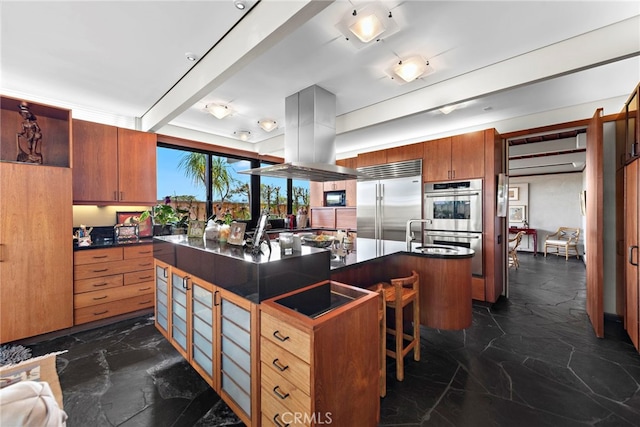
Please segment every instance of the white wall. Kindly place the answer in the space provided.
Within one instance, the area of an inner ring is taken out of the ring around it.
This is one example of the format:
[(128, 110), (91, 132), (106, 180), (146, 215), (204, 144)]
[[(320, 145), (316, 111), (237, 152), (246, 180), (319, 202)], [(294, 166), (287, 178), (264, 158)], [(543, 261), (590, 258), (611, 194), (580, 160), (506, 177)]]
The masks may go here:
[[(579, 251), (583, 253), (584, 232), (583, 219), (580, 209), (580, 193), (583, 188), (583, 173), (569, 173), (565, 174), (544, 175), (524, 177), (509, 177), (509, 188), (519, 187), (519, 201), (509, 201), (509, 206), (526, 205), (528, 226), (537, 230), (538, 242), (537, 252), (542, 252), (544, 247), (544, 240), (546, 235), (555, 232), (560, 226), (581, 228)], [(534, 251), (532, 236), (524, 236), (519, 250), (526, 251)], [(510, 226), (522, 227), (523, 223), (509, 223)]]

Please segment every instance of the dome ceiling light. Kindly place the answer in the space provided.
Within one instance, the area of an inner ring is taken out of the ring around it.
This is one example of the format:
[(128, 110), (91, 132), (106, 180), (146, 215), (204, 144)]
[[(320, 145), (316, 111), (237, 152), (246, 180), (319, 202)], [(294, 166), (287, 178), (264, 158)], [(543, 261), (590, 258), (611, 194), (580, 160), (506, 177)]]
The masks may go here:
[(204, 107), (208, 112), (217, 118), (222, 119), (232, 114), (233, 110), (228, 107), (229, 106), (212, 103), (213, 104), (208, 104)]
[(271, 132), (272, 131), (278, 127), (277, 122), (274, 120), (268, 119), (264, 119), (259, 121), (258, 122), (259, 126), (265, 131), (267, 132)]
[(244, 0), (234, 0), (233, 2), (235, 7), (240, 10), (244, 10), (246, 8), (246, 4)]

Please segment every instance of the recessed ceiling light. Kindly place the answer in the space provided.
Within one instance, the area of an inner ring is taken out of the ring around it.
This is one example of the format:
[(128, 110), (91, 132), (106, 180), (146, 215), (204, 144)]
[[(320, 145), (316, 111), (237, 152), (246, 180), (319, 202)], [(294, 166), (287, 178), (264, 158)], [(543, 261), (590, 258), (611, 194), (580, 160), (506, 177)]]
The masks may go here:
[(270, 132), (277, 128), (277, 122), (274, 120), (267, 119), (263, 119), (258, 122), (259, 126), (266, 132)]
[(208, 112), (214, 116), (219, 119), (222, 119), (233, 113), (232, 109), (225, 105), (215, 104), (208, 104), (204, 107)]
[(193, 62), (197, 60), (198, 58), (196, 54), (191, 52), (187, 52), (186, 54), (185, 52), (185, 56), (187, 60)]
[(233, 133), (241, 140), (243, 141), (247, 141), (250, 137), (251, 133), (250, 131), (237, 131)]
[(233, 2), (236, 8), (240, 10), (244, 10), (246, 8), (246, 4), (244, 0), (234, 0), (234, 2)]

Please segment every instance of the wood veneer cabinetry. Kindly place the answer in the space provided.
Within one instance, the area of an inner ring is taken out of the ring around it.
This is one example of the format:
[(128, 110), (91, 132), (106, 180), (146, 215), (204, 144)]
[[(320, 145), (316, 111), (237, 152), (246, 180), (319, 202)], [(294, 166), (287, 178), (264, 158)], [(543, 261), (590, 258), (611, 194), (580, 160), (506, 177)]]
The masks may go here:
[(251, 302), (186, 272), (155, 259), (156, 281), (156, 326), (175, 348), (225, 401), (247, 426), (258, 425), (260, 419), (251, 415), (258, 412), (259, 383), (256, 377), (258, 359), (256, 338), (258, 311), (257, 306)]
[(74, 141), (73, 160), (73, 196), (75, 204), (138, 204), (151, 205), (156, 203), (156, 134), (148, 133), (79, 120), (73, 120)]
[(357, 212), (355, 207), (316, 207), (311, 209), (311, 224), (313, 228), (341, 229), (354, 230), (357, 228)]
[(640, 218), (640, 158), (625, 166), (625, 248), (626, 252), (625, 273), (626, 308), (625, 327), (636, 349), (640, 351), (640, 273), (638, 265), (640, 261), (639, 247), (640, 243), (640, 229), (638, 225)]
[(425, 182), (455, 180), (478, 178), (484, 178), (484, 155), (485, 147), (484, 130), (431, 141), (424, 142), (423, 178)]
[(66, 328), (73, 326), (73, 250), (70, 235), (72, 228), (71, 169), (67, 168), (0, 162), (0, 344)]
[[(376, 426), (379, 418), (379, 357), (378, 294), (339, 283), (326, 281), (262, 302), (261, 307), (261, 398), (262, 426), (304, 425), (309, 426), (328, 424), (344, 426)], [(314, 319), (281, 305), (276, 301), (328, 284), (337, 292), (354, 300)]]
[(81, 324), (153, 307), (154, 297), (153, 249), (151, 244), (122, 247), (80, 250), (74, 253), (74, 324)]

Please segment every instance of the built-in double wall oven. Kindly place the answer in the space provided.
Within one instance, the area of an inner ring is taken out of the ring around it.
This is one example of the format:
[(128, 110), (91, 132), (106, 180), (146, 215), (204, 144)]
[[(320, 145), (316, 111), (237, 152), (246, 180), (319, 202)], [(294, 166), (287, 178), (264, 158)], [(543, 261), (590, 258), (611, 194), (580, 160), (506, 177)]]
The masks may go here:
[(482, 251), (483, 211), (482, 206), (483, 196), (482, 179), (475, 179), (466, 181), (456, 181), (433, 183), (426, 183), (424, 189), (424, 216), (425, 220), (423, 238), (424, 244), (430, 244), (466, 247), (475, 250), (475, 255), (472, 260), (472, 275), (483, 276), (483, 256)]

